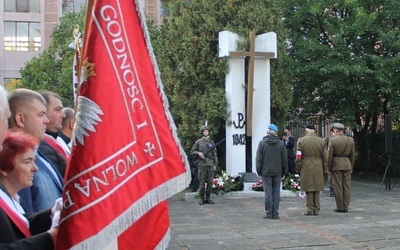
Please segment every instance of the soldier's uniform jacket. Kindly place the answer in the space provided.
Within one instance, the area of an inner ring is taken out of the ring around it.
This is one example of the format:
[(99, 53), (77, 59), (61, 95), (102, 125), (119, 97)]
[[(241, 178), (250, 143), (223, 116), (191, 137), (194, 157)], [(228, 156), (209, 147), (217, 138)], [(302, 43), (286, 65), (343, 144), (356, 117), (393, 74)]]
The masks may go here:
[(317, 191), (323, 191), (324, 187), (324, 180), (323, 175), (327, 170), (326, 158), (325, 151), (325, 140), (313, 133), (309, 133), (306, 135), (298, 139), (297, 150), (303, 151), (302, 152), (301, 169), (297, 169), (297, 171), (300, 175), (301, 185), (301, 190), (304, 191), (314, 192)]
[[(191, 150), (191, 155), (198, 155), (199, 152), (205, 153), (208, 149), (214, 145), (215, 145), (213, 141), (211, 139), (207, 139), (203, 137), (196, 141)], [(215, 147), (211, 152), (207, 154), (204, 159), (200, 159), (198, 163), (198, 166), (217, 166), (218, 162), (217, 153), (217, 151)]]
[(355, 159), (355, 147), (353, 138), (342, 134), (338, 134), (338, 135), (330, 138), (329, 141), (327, 154), (328, 156), (328, 167), (329, 171), (348, 170), (352, 170), (354, 165)]

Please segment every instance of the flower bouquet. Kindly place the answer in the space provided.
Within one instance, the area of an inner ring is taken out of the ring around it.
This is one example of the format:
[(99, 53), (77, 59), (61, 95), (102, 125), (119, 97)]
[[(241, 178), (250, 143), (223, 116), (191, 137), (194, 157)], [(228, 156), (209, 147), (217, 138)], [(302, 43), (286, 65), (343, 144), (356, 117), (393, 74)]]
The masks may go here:
[(296, 192), (300, 191), (300, 176), (297, 174), (292, 175), (292, 174), (289, 173), (286, 178), (284, 182), (284, 186), (286, 190), (291, 190), (291, 191), (296, 193)]
[(263, 183), (261, 179), (258, 180), (258, 181), (250, 186), (250, 189), (254, 191), (264, 191), (263, 187)]
[(243, 190), (244, 184), (244, 176), (242, 175), (227, 175), (225, 171), (222, 171), (220, 176), (217, 174), (213, 180), (213, 185), (212, 192), (218, 195), (221, 194), (221, 195), (228, 192), (233, 191), (239, 191)]

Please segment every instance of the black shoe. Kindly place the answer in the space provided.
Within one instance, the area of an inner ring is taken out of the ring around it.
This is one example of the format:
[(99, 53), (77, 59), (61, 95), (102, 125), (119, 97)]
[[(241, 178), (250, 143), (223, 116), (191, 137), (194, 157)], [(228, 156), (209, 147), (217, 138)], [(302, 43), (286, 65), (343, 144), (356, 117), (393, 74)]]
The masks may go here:
[(334, 209), (334, 212), (340, 212), (341, 213), (345, 211), (343, 210), (342, 210)]
[(313, 212), (308, 211), (303, 214), (307, 216), (314, 215), (314, 212)]
[(270, 215), (266, 215), (262, 218), (265, 219), (272, 219), (274, 218)]
[(214, 204), (214, 200), (213, 202), (209, 197), (208, 199), (206, 199), (205, 203), (212, 204)]
[(199, 202), (199, 205), (204, 205), (206, 201), (203, 199), (202, 198)]

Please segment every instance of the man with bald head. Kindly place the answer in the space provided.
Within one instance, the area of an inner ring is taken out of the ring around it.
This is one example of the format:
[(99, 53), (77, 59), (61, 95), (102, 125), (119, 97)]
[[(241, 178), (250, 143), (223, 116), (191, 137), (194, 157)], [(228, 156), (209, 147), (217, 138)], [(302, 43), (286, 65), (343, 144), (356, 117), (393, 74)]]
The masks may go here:
[(8, 121), (7, 121), (10, 115), (10, 112), (7, 98), (7, 94), (4, 88), (0, 84), (0, 152), (2, 149), (2, 145), (5, 138), (8, 127)]
[[(44, 133), (46, 130), (46, 125), (49, 121), (46, 115), (46, 101), (40, 94), (34, 91), (26, 89), (15, 89), (9, 93), (8, 100), (11, 113), (9, 120), (10, 130), (16, 132), (24, 132), (31, 135), (40, 140), (44, 139)], [(19, 193), (21, 200), (21, 204), (27, 213), (31, 212), (35, 212), (52, 207), (57, 199), (61, 197), (63, 181), (62, 176), (39, 150), (35, 150), (35, 163), (39, 169), (35, 174), (33, 181), (33, 185), (30, 187), (22, 189)]]

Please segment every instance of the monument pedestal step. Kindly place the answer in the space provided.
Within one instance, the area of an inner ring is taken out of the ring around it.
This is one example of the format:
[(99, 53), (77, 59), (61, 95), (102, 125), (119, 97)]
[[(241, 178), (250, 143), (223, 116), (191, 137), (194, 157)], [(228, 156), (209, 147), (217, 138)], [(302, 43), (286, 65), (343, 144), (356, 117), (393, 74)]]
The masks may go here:
[[(230, 198), (234, 199), (245, 198), (264, 198), (264, 192), (262, 191), (249, 191), (243, 190), (245, 191), (234, 191), (225, 193), (221, 195), (211, 194), (211, 198), (215, 199), (216, 197), (221, 198)], [(280, 192), (280, 196), (283, 197), (294, 197), (298, 196), (298, 194), (288, 190), (281, 190)], [(197, 197), (196, 199), (196, 195), (199, 193), (197, 192), (192, 192), (188, 193), (185, 193), (185, 200), (187, 200), (200, 199)]]

